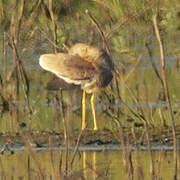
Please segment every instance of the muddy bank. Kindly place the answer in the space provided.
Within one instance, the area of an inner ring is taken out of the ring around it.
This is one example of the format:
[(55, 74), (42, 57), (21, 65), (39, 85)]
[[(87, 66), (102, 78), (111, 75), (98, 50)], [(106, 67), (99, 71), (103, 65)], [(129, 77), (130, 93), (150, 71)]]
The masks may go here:
[[(128, 145), (133, 149), (138, 148), (144, 150), (146, 150), (147, 141), (146, 137), (146, 133), (144, 128), (140, 128), (132, 134), (132, 129), (128, 128), (125, 128), (117, 131), (113, 131), (108, 129), (98, 130), (100, 131), (86, 130), (82, 131), (76, 130), (68, 134), (68, 138), (69, 144), (69, 149), (72, 150), (77, 146), (79, 150), (92, 150), (96, 151), (107, 150), (119, 150), (123, 148), (121, 141)], [(18, 150), (20, 150), (29, 145), (37, 150), (47, 150), (48, 147), (61, 150), (65, 150), (65, 145), (64, 132), (34, 131), (30, 132), (27, 131), (19, 133), (12, 134), (6, 133), (0, 133), (0, 148), (8, 150), (8, 148)], [(150, 140), (152, 145), (152, 149), (156, 150), (160, 149), (164, 149), (171, 150), (173, 142), (172, 139), (172, 135), (171, 128), (166, 128), (162, 129), (150, 129)], [(177, 137), (179, 141), (180, 138), (180, 128), (176, 126)]]

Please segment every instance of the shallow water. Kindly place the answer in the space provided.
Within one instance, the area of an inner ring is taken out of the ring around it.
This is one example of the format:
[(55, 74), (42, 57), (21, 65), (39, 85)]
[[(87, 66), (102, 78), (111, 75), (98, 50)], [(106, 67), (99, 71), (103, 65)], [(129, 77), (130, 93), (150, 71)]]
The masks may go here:
[[(0, 156), (0, 179), (11, 179), (12, 177), (15, 179), (36, 179), (40, 174), (38, 168), (41, 168), (45, 179), (51, 179), (59, 174), (63, 175), (65, 167), (65, 158), (66, 152), (64, 151), (62, 152), (57, 150), (55, 151), (38, 151), (34, 151), (30, 153), (26, 151), (18, 151), (13, 154), (4, 153), (4, 154)], [(123, 151), (103, 151), (99, 152), (95, 151), (94, 152), (88, 151), (81, 151), (75, 156), (75, 160), (71, 169), (69, 164), (67, 167), (68, 171), (71, 175), (72, 174), (71, 178), (74, 179), (83, 179), (83, 178), (87, 180), (92, 179), (109, 179), (113, 180), (120, 179), (127, 179), (127, 169), (125, 168)], [(155, 172), (164, 180), (173, 179), (173, 161), (172, 157), (173, 153), (172, 151), (153, 151), (152, 155), (153, 157), (153, 163), (155, 168)], [(148, 151), (132, 151), (131, 157), (132, 159), (132, 165), (133, 169), (132, 174), (136, 180), (143, 179), (151, 179), (150, 170), (150, 157)], [(68, 164), (72, 159), (72, 152), (70, 152), (68, 158)], [(61, 158), (63, 163), (60, 171), (59, 169), (59, 165)]]

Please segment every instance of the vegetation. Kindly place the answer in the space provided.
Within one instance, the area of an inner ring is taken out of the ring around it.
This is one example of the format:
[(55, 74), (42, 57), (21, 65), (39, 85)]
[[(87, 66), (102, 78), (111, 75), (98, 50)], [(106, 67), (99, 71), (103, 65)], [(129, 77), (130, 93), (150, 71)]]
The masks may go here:
[[(72, 157), (69, 157), (68, 148), (71, 143), (76, 146), (83, 144), (83, 140), (82, 136), (90, 132), (80, 132), (80, 106), (79, 98), (81, 94), (80, 90), (75, 90), (59, 92), (50, 92), (45, 89), (46, 84), (52, 75), (40, 69), (38, 63), (39, 54), (53, 52), (65, 51), (65, 45), (70, 46), (77, 42), (84, 42), (105, 48), (109, 52), (116, 66), (116, 73), (112, 84), (98, 96), (98, 119), (101, 129), (94, 137), (98, 137), (98, 135), (107, 130), (112, 133), (114, 137), (123, 147), (133, 143), (138, 150), (140, 143), (146, 144), (150, 157), (151, 169), (150, 173), (152, 178), (157, 178), (158, 173), (155, 169), (154, 160), (151, 149), (152, 143), (162, 140), (166, 144), (174, 144), (174, 179), (177, 179), (177, 163), (178, 159), (177, 154), (177, 142), (179, 138), (180, 112), (179, 108), (180, 98), (180, 48), (178, 45), (180, 40), (179, 36), (180, 26), (180, 4), (178, 0), (167, 1), (125, 0), (64, 0), (60, 1), (44, 0), (0, 0), (0, 7), (0, 59), (0, 113), (1, 117), (0, 126), (0, 131), (3, 137), (16, 137), (20, 135), (21, 138), (20, 142), (25, 144), (35, 163), (37, 160), (33, 153), (31, 145), (41, 141), (36, 136), (39, 132), (45, 133), (46, 143), (51, 140), (48, 140), (49, 133), (55, 135), (60, 134), (65, 130), (65, 142), (67, 150), (65, 155), (66, 163), (65, 168), (67, 172), (59, 175), (68, 177), (69, 162)], [(124, 148), (123, 154), (125, 159), (125, 165), (128, 172), (128, 178), (133, 179), (133, 165), (131, 161), (131, 150)], [(63, 122), (68, 122), (68, 127), (64, 130)], [(43, 173), (39, 164), (39, 173), (43, 179)], [(84, 13), (87, 8), (89, 13)], [(109, 141), (107, 136), (104, 141)], [(87, 126), (91, 127), (91, 123)], [(100, 139), (105, 136), (103, 134)]]

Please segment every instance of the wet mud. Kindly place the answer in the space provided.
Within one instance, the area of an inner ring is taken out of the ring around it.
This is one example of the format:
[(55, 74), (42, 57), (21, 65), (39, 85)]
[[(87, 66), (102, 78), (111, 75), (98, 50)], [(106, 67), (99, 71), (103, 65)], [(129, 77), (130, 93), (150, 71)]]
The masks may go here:
[[(76, 146), (78, 150), (87, 151), (119, 150), (123, 149), (124, 145), (123, 144), (127, 145), (133, 149), (147, 150), (147, 144), (146, 133), (143, 127), (141, 127), (132, 134), (132, 130), (130, 128), (113, 131), (108, 129), (104, 129), (96, 131), (90, 130), (86, 130), (82, 131), (76, 130), (68, 134), (66, 140), (65, 139), (64, 132), (37, 131), (33, 131), (29, 132), (27, 131), (19, 133), (10, 134), (6, 133), (5, 134), (1, 133), (0, 138), (0, 151), (2, 152), (6, 151), (23, 150), (27, 147), (30, 146), (36, 150), (46, 150), (50, 148), (61, 150), (66, 150), (68, 142), (68, 147), (70, 150), (74, 150)], [(154, 129), (150, 130), (150, 140), (152, 147), (152, 149), (157, 150), (165, 149), (166, 150), (173, 150), (173, 141), (171, 128), (158, 129)], [(180, 127), (176, 127), (177, 137), (179, 142), (180, 136)]]

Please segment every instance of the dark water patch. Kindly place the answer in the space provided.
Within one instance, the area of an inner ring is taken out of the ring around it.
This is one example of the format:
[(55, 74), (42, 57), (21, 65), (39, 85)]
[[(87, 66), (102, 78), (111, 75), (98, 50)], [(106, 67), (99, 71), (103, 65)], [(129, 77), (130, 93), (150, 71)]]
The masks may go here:
[[(146, 102), (140, 101), (142, 102), (135, 103), (131, 103), (127, 102), (126, 105), (131, 108), (136, 108), (140, 107), (145, 108), (166, 108), (168, 107), (168, 103), (166, 102), (161, 101), (155, 102)], [(44, 106), (45, 104), (47, 108), (48, 107), (49, 107), (57, 105), (53, 102), (51, 101), (47, 101), (47, 100), (45, 101), (41, 101), (41, 103), (38, 103)], [(24, 101), (15, 101), (17, 102), (13, 102), (16, 108), (17, 105), (21, 105), (22, 106), (26, 105), (26, 102)], [(97, 110), (101, 110), (102, 109), (104, 105), (99, 103), (96, 103), (96, 108)], [(80, 105), (76, 105), (72, 106), (72, 111), (76, 111), (80, 109)], [(175, 102), (177, 103), (172, 103), (172, 107), (175, 108), (176, 108), (180, 107), (180, 102)], [(119, 108), (123, 107), (123, 104), (119, 103), (121, 104), (116, 104), (116, 107), (120, 107)], [(91, 108), (89, 104), (88, 103), (86, 107), (89, 111)], [(109, 107), (114, 107), (114, 104), (108, 104)], [(40, 87), (36, 86), (38, 87), (33, 86), (32, 88), (37, 89)]]
[[(91, 151), (95, 152), (110, 151), (122, 151), (127, 148), (127, 149), (132, 150), (148, 151), (148, 147), (145, 145), (141, 145), (137, 147), (132, 145), (130, 145), (126, 147), (124, 147), (119, 144), (109, 144), (111, 143), (104, 145), (80, 145), (77, 150), (80, 151)], [(27, 147), (23, 145), (17, 144), (12, 144), (14, 145), (9, 145), (3, 146), (5, 145), (0, 145), (0, 154), (6, 153), (12, 154), (19, 151), (23, 151), (27, 149)], [(65, 151), (67, 150), (66, 146), (57, 146), (49, 147), (48, 145), (44, 145), (40, 147), (32, 147), (32, 150), (35, 151), (52, 151), (50, 150), (57, 151)], [(171, 145), (164, 145), (154, 144), (151, 146), (151, 150), (156, 151), (163, 151), (161, 150), (168, 151), (173, 151), (173, 146)], [(75, 150), (75, 146), (70, 146), (69, 145), (68, 150), (73, 151)], [(178, 146), (178, 150), (180, 150), (180, 146)]]

